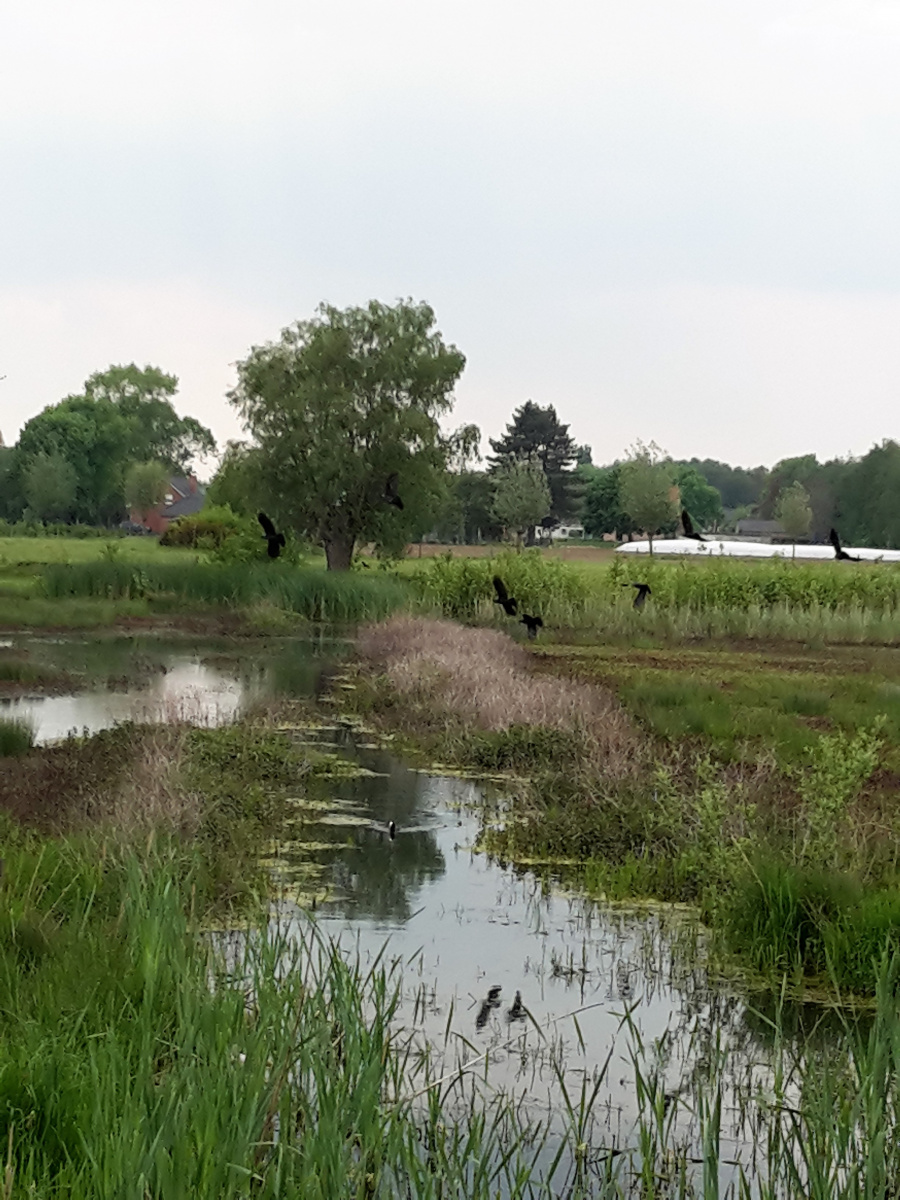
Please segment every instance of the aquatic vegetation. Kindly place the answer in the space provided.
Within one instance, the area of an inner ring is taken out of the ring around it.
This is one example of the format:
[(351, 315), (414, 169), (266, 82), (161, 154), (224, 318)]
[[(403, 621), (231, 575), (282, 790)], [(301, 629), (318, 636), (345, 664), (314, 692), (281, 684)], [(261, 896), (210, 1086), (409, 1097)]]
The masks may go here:
[(15, 719), (0, 718), (0, 757), (9, 757), (23, 755), (34, 745), (34, 729), (26, 722)]

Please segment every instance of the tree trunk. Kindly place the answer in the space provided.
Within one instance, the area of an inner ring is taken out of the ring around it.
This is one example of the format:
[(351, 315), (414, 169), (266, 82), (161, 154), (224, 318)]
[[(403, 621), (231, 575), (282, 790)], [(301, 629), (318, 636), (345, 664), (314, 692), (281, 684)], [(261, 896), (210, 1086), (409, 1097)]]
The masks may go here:
[(651, 557), (653, 554), (653, 537), (652, 533), (648, 535), (649, 541), (649, 553)]
[(326, 555), (327, 569), (331, 571), (341, 571), (350, 569), (355, 539), (335, 537), (325, 541), (324, 546)]

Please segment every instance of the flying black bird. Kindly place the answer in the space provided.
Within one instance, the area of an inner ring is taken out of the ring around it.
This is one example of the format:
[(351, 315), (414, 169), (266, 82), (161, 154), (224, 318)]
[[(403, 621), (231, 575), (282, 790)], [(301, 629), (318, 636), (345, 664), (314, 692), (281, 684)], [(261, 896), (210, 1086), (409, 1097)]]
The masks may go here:
[(509, 595), (503, 582), (499, 576), (495, 575), (492, 582), (496, 592), (496, 600), (493, 602), (502, 606), (507, 616), (515, 616), (517, 613), (517, 600)]
[(258, 512), (258, 519), (268, 543), (268, 556), (274, 559), (279, 557), (281, 548), (285, 546), (286, 543), (284, 534), (276, 531), (272, 522), (268, 516), (262, 512)]
[(388, 825), (388, 833), (391, 840), (394, 840), (396, 836), (396, 827), (395, 822), (391, 820)]
[(384, 498), (385, 502), (401, 511), (403, 510), (404, 506), (403, 502), (398, 493), (398, 473), (394, 472), (389, 476), (385, 485)]
[(634, 599), (633, 607), (638, 610), (642, 609), (648, 595), (653, 595), (649, 585), (642, 583), (623, 584), (622, 587), (632, 587), (638, 590)]
[(857, 562), (861, 559), (857, 556), (851, 556), (842, 549), (837, 532), (832, 528), (829, 534), (829, 539), (835, 551), (835, 556), (836, 560), (853, 561)]
[(527, 628), (529, 640), (536, 637), (538, 628), (543, 628), (543, 623), (540, 616), (532, 616), (524, 614), (519, 623), (524, 624)]
[(705, 542), (707, 539), (695, 531), (688, 512), (682, 508), (681, 518), (685, 537), (691, 539), (697, 540), (699, 542)]

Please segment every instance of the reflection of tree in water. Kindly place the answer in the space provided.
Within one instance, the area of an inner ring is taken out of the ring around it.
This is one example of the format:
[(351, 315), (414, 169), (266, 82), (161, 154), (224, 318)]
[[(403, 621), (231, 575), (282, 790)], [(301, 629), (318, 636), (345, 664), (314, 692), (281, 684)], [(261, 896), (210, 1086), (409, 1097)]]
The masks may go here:
[[(360, 751), (358, 757), (366, 768), (378, 774), (323, 781), (323, 794), (335, 799), (337, 807), (385, 827), (391, 819), (397, 824), (396, 839), (368, 825), (331, 825), (323, 822), (310, 827), (310, 838), (331, 844), (335, 849), (310, 852), (325, 866), (324, 880), (335, 892), (332, 908), (348, 918), (407, 919), (413, 910), (412, 895), (425, 883), (442, 875), (446, 865), (433, 833), (421, 826), (422, 811), (428, 807), (428, 793), (434, 782), (427, 776), (408, 770), (381, 750)], [(345, 732), (338, 740), (338, 748), (353, 747), (352, 736)]]

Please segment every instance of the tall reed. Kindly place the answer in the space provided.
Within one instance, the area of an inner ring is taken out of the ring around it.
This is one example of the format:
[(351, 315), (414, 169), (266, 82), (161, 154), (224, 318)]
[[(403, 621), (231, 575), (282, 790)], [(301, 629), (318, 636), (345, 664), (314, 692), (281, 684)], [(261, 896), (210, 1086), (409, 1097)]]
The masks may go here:
[(370, 576), (354, 573), (330, 573), (314, 568), (300, 569), (276, 563), (252, 564), (134, 564), (112, 561), (97, 561), (69, 565), (52, 564), (42, 574), (44, 594), (50, 598), (77, 597), (172, 600), (221, 608), (243, 607), (263, 601), (311, 620), (332, 621), (378, 619), (404, 604), (411, 595), (408, 586), (398, 579), (378, 574)]

